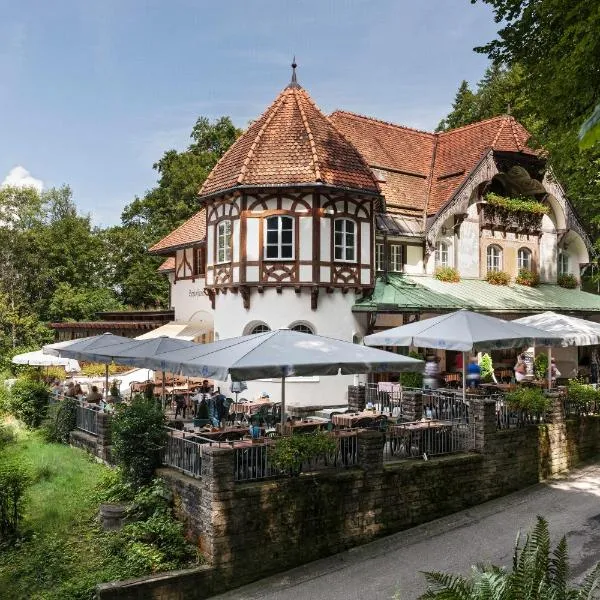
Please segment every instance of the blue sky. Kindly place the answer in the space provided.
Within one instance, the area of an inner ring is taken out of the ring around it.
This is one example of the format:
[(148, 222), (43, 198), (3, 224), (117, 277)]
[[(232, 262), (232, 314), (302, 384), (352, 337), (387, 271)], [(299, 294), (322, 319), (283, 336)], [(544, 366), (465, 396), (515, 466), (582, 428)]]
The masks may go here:
[(117, 224), (123, 206), (153, 186), (157, 176), (151, 165), (169, 148), (185, 149), (196, 117), (230, 115), (239, 127), (259, 115), (289, 81), (291, 56), (297, 54), (298, 80), (325, 112), (340, 108), (419, 128), (432, 129), (447, 112), (461, 79), (477, 82), (487, 65), (486, 57), (473, 53), (472, 47), (493, 38), (496, 28), (489, 7), (463, 0), (55, 0), (46, 3), (41, 0), (0, 1), (0, 141), (0, 180), (21, 181), (29, 175), (31, 183), (42, 182), (44, 187), (69, 183), (80, 211), (92, 214), (96, 224)]

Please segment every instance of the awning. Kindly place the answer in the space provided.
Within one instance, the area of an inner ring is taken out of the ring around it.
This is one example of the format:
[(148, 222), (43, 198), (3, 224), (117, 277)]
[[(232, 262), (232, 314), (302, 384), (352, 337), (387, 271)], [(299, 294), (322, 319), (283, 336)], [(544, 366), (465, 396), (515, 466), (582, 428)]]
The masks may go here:
[(212, 331), (213, 324), (206, 321), (173, 321), (139, 336), (135, 339), (150, 339), (165, 336), (183, 340), (192, 341), (199, 337)]

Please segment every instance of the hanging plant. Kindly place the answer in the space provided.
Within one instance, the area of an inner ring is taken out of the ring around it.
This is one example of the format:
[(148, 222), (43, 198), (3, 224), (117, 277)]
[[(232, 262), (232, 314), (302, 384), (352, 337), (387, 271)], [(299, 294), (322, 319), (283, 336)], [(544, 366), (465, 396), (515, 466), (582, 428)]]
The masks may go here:
[(489, 271), (486, 275), (486, 281), (493, 285), (508, 285), (510, 282), (510, 275), (503, 271)]
[(531, 287), (536, 287), (539, 283), (539, 277), (537, 273), (528, 269), (520, 269), (515, 281), (518, 284)]
[(510, 228), (522, 231), (539, 231), (541, 227), (542, 219), (544, 215), (550, 212), (549, 206), (541, 202), (535, 200), (523, 198), (515, 198), (503, 197), (490, 191), (485, 197), (486, 203), (483, 208), (483, 219), (487, 226), (494, 228)]
[(575, 289), (579, 286), (579, 282), (575, 276), (571, 274), (563, 274), (558, 276), (557, 282), (559, 286), (564, 288), (571, 289)]
[(460, 281), (460, 276), (458, 272), (455, 268), (451, 267), (437, 267), (434, 272), (434, 277), (440, 281), (447, 282), (456, 283)]
[(517, 212), (530, 213), (540, 215), (549, 214), (550, 209), (548, 205), (538, 201), (525, 198), (518, 198), (503, 197), (490, 191), (484, 198), (489, 205), (503, 208), (510, 212)]

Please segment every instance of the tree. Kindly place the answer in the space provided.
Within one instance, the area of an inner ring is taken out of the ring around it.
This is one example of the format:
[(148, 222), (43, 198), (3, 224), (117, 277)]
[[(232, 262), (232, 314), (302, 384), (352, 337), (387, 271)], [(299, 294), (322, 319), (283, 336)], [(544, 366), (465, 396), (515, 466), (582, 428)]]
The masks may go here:
[(536, 600), (548, 599), (565, 600), (590, 600), (599, 597), (598, 588), (600, 584), (600, 563), (592, 570), (579, 589), (568, 588), (568, 555), (566, 537), (562, 538), (550, 556), (550, 538), (547, 521), (538, 516), (536, 525), (527, 537), (522, 548), (518, 537), (514, 549), (512, 571), (492, 565), (479, 565), (472, 568), (471, 578), (437, 572), (424, 573), (430, 588), (421, 598), (425, 600)]
[(460, 85), (454, 100), (451, 111), (448, 116), (439, 123), (435, 131), (442, 131), (456, 128), (473, 122), (477, 120), (476, 96), (471, 90), (467, 81), (463, 80)]

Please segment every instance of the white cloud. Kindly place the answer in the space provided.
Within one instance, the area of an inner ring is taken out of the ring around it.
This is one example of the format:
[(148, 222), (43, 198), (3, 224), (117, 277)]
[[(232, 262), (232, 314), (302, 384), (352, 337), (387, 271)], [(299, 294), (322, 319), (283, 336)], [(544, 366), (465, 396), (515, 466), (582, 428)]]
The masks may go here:
[(39, 193), (43, 188), (43, 181), (32, 176), (27, 169), (20, 165), (18, 165), (10, 170), (8, 174), (0, 185), (0, 187), (8, 186), (21, 188), (26, 187), (34, 187)]

